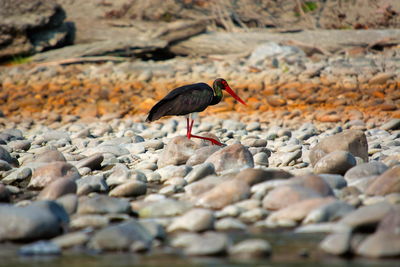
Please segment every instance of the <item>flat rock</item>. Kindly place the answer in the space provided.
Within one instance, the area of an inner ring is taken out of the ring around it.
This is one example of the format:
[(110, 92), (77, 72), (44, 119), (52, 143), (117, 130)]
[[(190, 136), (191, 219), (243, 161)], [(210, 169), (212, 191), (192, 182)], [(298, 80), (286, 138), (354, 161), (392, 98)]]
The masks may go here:
[(229, 253), (232, 257), (239, 258), (247, 258), (251, 259), (256, 258), (265, 257), (270, 255), (272, 251), (272, 248), (268, 241), (267, 241), (263, 239), (246, 239), (236, 244), (229, 249)]
[(275, 179), (284, 179), (292, 177), (293, 175), (283, 170), (267, 169), (269, 170), (262, 169), (248, 168), (241, 171), (236, 175), (235, 179), (239, 179), (244, 181), (250, 186), (270, 180)]
[(107, 192), (109, 188), (103, 175), (93, 175), (89, 176), (86, 176), (76, 180), (77, 187), (77, 191), (78, 195), (81, 195), (86, 194), (92, 192)]
[(278, 210), (299, 202), (303, 200), (314, 198), (321, 198), (322, 195), (311, 189), (303, 186), (297, 185), (287, 185), (283, 186), (279, 186), (268, 193), (264, 198), (262, 203), (264, 208), (270, 210)]
[(77, 187), (76, 182), (68, 178), (64, 178), (62, 179), (58, 179), (54, 181), (49, 184), (42, 190), (38, 196), (38, 199), (42, 200), (43, 199), (54, 200), (64, 195), (71, 194), (75, 194), (77, 190)]
[(200, 196), (196, 202), (197, 205), (207, 208), (220, 209), (228, 205), (241, 200), (248, 198), (250, 195), (250, 188), (246, 182), (236, 179), (232, 180), (229, 180), (222, 182)]
[(141, 218), (145, 218), (166, 217), (170, 217), (180, 215), (190, 209), (191, 205), (185, 202), (175, 200), (171, 199), (165, 199), (163, 200), (156, 201), (154, 202), (150, 202), (140, 209), (139, 210), (138, 212)]
[(147, 184), (143, 182), (132, 180), (134, 181), (129, 181), (119, 185), (110, 191), (109, 195), (115, 197), (134, 197), (146, 194), (147, 188)]
[(291, 178), (287, 180), (291, 185), (297, 185), (305, 187), (313, 190), (318, 193), (322, 196), (332, 196), (333, 192), (330, 186), (324, 179), (317, 175), (309, 174), (311, 175), (296, 176)]
[(113, 186), (122, 184), (129, 181), (135, 180), (145, 182), (147, 181), (146, 175), (144, 173), (139, 170), (131, 170), (127, 168), (124, 164), (116, 164), (112, 170), (112, 172), (108, 178), (106, 180), (108, 186)]
[(370, 161), (372, 162), (362, 163), (357, 165), (348, 170), (345, 174), (344, 177), (349, 184), (350, 184), (356, 180), (359, 179), (367, 178), (372, 176), (376, 176), (380, 175), (385, 172), (388, 168), (384, 163), (376, 161)]
[(400, 254), (400, 234), (398, 233), (394, 234), (389, 232), (379, 231), (369, 236), (357, 247), (356, 252), (359, 255), (363, 256), (376, 258), (391, 257), (398, 257)]
[(221, 149), (221, 147), (213, 145), (214, 146), (208, 146), (202, 147), (196, 150), (188, 159), (186, 163), (187, 165), (192, 166), (203, 163), (207, 160), (207, 158), (217, 151)]
[(118, 213), (130, 213), (131, 211), (130, 205), (128, 201), (124, 199), (120, 199), (106, 196), (107, 195), (98, 195), (90, 198), (88, 197), (84, 197), (79, 200), (78, 211), (76, 211), (80, 214), (97, 214)]
[(29, 188), (40, 189), (46, 186), (52, 182), (58, 179), (63, 179), (67, 178), (73, 181), (77, 180), (81, 177), (76, 167), (68, 163), (64, 162), (53, 162), (40, 167), (39, 167), (33, 171), (32, 177), (30, 181), (28, 186)]
[(215, 166), (215, 170), (218, 172), (230, 169), (238, 169), (246, 167), (254, 167), (253, 157), (249, 150), (244, 146), (240, 144), (234, 144), (223, 148), (220, 150), (212, 154), (206, 161), (211, 163)]
[(327, 236), (320, 244), (320, 248), (324, 251), (330, 254), (337, 255), (343, 255), (347, 254), (350, 250), (351, 233), (352, 232), (348, 231), (347, 232), (339, 233), (335, 233)]
[(193, 155), (198, 146), (194, 141), (190, 140), (185, 136), (178, 136), (171, 139), (161, 153), (157, 162), (157, 165), (161, 168), (168, 165), (178, 165), (185, 164), (189, 157)]
[(30, 240), (51, 238), (62, 233), (63, 227), (67, 225), (69, 221), (69, 216), (60, 205), (52, 201), (39, 201), (31, 204), (31, 205), (20, 207), (9, 205), (0, 204), (0, 240)]
[(153, 238), (147, 230), (142, 224), (132, 218), (131, 220), (115, 225), (104, 228), (97, 232), (91, 239), (88, 246), (93, 249), (109, 251), (115, 251), (128, 250), (132, 244), (136, 241), (143, 242), (146, 248), (150, 248), (151, 242)]
[(194, 166), (192, 170), (185, 176), (185, 180), (189, 183), (191, 183), (201, 179), (209, 175), (215, 174), (215, 169), (213, 164), (211, 163), (205, 163), (201, 164)]
[(45, 151), (35, 156), (33, 160), (35, 162), (66, 162), (66, 158), (64, 157), (63, 153), (59, 151), (56, 149), (50, 149), (52, 150)]
[(246, 230), (247, 228), (246, 224), (244, 223), (240, 220), (235, 218), (229, 217), (225, 218), (223, 218), (217, 221), (216, 221), (214, 226), (217, 231), (238, 230)]
[(89, 240), (89, 236), (87, 233), (81, 232), (71, 232), (73, 233), (68, 233), (54, 238), (50, 241), (52, 242), (61, 248), (68, 248), (76, 246), (82, 246), (86, 244)]
[(168, 226), (167, 231), (172, 232), (178, 230), (184, 230), (192, 232), (198, 232), (212, 229), (214, 222), (214, 216), (212, 210), (196, 208), (191, 210), (187, 212), (181, 216), (173, 220), (173, 222)]
[(94, 214), (81, 214), (83, 215), (78, 214), (73, 216), (70, 223), (70, 227), (73, 229), (81, 229), (88, 228), (88, 227), (97, 229), (98, 228), (102, 228), (108, 225), (109, 223), (109, 218), (105, 217), (104, 215)]
[(311, 211), (320, 207), (326, 204), (334, 201), (334, 198), (313, 198), (311, 199), (307, 199), (291, 205), (272, 213), (267, 219), (267, 225), (275, 225), (286, 226), (286, 224), (295, 224), (302, 221)]
[(172, 178), (179, 177), (184, 177), (193, 170), (191, 166), (184, 165), (178, 166), (173, 165), (169, 165), (162, 168), (158, 169), (156, 173), (158, 173), (161, 177), (161, 181), (165, 181)]
[(318, 161), (314, 166), (314, 172), (318, 174), (320, 173), (337, 174), (345, 174), (347, 170), (348, 170), (356, 165), (356, 160), (352, 154), (346, 151), (342, 151), (338, 150), (339, 151), (334, 151), (329, 153), (318, 160)]
[(390, 169), (386, 171), (372, 181), (369, 185), (366, 190), (366, 194), (371, 195), (387, 195), (393, 193), (400, 193), (400, 166), (395, 166)]
[(349, 226), (354, 229), (361, 228), (370, 228), (374, 229), (383, 217), (384, 218), (387, 213), (393, 211), (393, 206), (386, 202), (382, 202), (375, 204), (361, 207), (348, 214), (338, 222)]
[(192, 233), (188, 234), (179, 234), (176, 238), (172, 240), (172, 246), (177, 247), (182, 247), (186, 255), (197, 256), (217, 255), (225, 253), (227, 249), (228, 243), (228, 239), (225, 234), (214, 232), (206, 232), (202, 234), (196, 234)]
[(303, 221), (305, 224), (314, 223), (327, 222), (332, 221), (336, 221), (340, 219), (355, 209), (353, 206), (347, 203), (342, 201), (336, 200), (336, 201), (328, 203), (317, 208), (311, 211)]
[(331, 152), (340, 150), (350, 152), (353, 156), (363, 158), (364, 162), (368, 162), (368, 145), (367, 140), (365, 135), (362, 131), (358, 130), (347, 130), (340, 133), (330, 136), (323, 138), (315, 147), (311, 148), (309, 157), (311, 162), (312, 166), (315, 166), (318, 161), (327, 154)]
[(90, 168), (92, 171), (101, 169), (101, 164), (104, 159), (103, 155), (100, 153), (96, 153), (92, 155), (77, 162), (75, 166), (79, 169), (79, 168), (86, 167)]

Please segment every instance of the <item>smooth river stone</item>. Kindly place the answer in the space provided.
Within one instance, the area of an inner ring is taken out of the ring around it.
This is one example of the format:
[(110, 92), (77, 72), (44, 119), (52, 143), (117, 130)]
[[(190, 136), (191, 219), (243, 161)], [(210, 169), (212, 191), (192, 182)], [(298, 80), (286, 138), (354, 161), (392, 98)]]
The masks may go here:
[(53, 162), (40, 167), (36, 168), (32, 175), (28, 188), (40, 189), (46, 186), (52, 182), (58, 179), (63, 179), (67, 178), (75, 181), (81, 177), (76, 167), (68, 163), (64, 162)]
[(72, 180), (67, 178), (62, 178), (64, 179), (58, 179), (54, 181), (49, 184), (42, 190), (38, 196), (38, 199), (41, 200), (46, 199), (50, 200), (54, 200), (64, 195), (71, 194), (75, 194), (77, 190), (77, 186), (75, 182), (75, 181)]
[(219, 172), (230, 169), (240, 169), (246, 167), (254, 167), (253, 157), (249, 150), (244, 146), (240, 144), (234, 144), (223, 148), (220, 150), (212, 154), (206, 161), (207, 162), (213, 163), (216, 171)]
[(186, 233), (180, 234), (172, 240), (171, 245), (174, 247), (183, 247), (185, 255), (198, 256), (207, 256), (218, 255), (222, 253), (226, 252), (228, 245), (228, 239), (226, 235), (221, 233), (213, 232), (209, 231), (202, 234)]
[(163, 150), (158, 159), (157, 164), (160, 168), (170, 165), (178, 165), (185, 164), (189, 157), (193, 155), (198, 146), (194, 141), (190, 140), (185, 136), (178, 136), (171, 139)]
[(379, 196), (387, 195), (393, 193), (400, 193), (400, 166), (395, 166), (390, 169), (386, 171), (382, 174), (373, 180), (369, 185), (366, 190), (366, 194), (371, 195)]
[(356, 160), (352, 154), (346, 151), (341, 151), (340, 150), (331, 152), (318, 160), (318, 161), (314, 166), (314, 172), (318, 174), (320, 173), (337, 174), (345, 174), (347, 170), (348, 170), (356, 165)]
[(212, 210), (196, 208), (191, 210), (187, 212), (181, 216), (173, 220), (172, 224), (169, 225), (167, 229), (168, 232), (172, 232), (178, 230), (184, 230), (192, 232), (198, 232), (212, 229), (215, 220)]

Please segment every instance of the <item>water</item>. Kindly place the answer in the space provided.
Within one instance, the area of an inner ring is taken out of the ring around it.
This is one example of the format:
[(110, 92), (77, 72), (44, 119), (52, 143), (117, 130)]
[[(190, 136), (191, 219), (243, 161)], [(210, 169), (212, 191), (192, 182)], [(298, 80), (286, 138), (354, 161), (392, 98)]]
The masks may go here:
[[(130, 253), (117, 253), (93, 254), (79, 250), (71, 250), (63, 251), (63, 255), (59, 256), (44, 256), (27, 257), (19, 256), (17, 252), (19, 245), (11, 244), (2, 245), (0, 249), (0, 266), (27, 267), (105, 267), (152, 266), (186, 266), (191, 267), (204, 266), (208, 267), (219, 266), (225, 267), (248, 266), (291, 266), (302, 267), (345, 266), (351, 267), (366, 266), (381, 266), (385, 267), (394, 266), (399, 266), (399, 261), (394, 259), (380, 260), (355, 257), (356, 258), (341, 258), (327, 255), (318, 249), (318, 244), (325, 235), (307, 234), (295, 234), (291, 232), (274, 232), (252, 235), (252, 237), (263, 238), (267, 239), (271, 244), (273, 248), (273, 252), (270, 258), (244, 260), (230, 258), (225, 256), (217, 257), (186, 257), (174, 251), (155, 251), (146, 255), (141, 255)], [(248, 236), (248, 234), (238, 233), (234, 233), (230, 235), (233, 241), (236, 242)]]

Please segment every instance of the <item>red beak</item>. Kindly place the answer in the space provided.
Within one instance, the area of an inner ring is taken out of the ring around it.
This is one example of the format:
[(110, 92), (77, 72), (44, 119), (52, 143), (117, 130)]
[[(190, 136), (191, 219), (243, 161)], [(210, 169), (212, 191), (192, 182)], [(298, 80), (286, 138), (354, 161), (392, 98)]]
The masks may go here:
[(237, 95), (236, 94), (228, 85), (227, 86), (226, 84), (225, 89), (234, 99), (235, 99), (244, 105), (248, 105)]

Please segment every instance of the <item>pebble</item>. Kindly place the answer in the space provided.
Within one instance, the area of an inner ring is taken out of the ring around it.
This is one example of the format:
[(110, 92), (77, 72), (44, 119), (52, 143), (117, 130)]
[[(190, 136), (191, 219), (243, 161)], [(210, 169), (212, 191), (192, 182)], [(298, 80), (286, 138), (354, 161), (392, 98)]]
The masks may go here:
[(147, 184), (140, 181), (138, 181), (132, 180), (134, 181), (129, 181), (124, 183), (117, 186), (109, 192), (109, 195), (113, 197), (135, 197), (146, 194), (147, 188)]
[(317, 160), (319, 161), (314, 165), (314, 172), (318, 174), (320, 173), (337, 174), (345, 174), (347, 170), (353, 167), (357, 164), (356, 160), (352, 154), (346, 151), (334, 151)]
[(75, 182), (75, 181), (72, 180), (67, 178), (62, 178), (64, 179), (59, 179), (54, 181), (46, 186), (40, 193), (37, 198), (40, 200), (48, 199), (49, 200), (54, 200), (64, 195), (71, 194), (75, 194), (77, 190), (77, 186)]
[(172, 223), (167, 227), (167, 231), (172, 232), (178, 230), (184, 230), (192, 232), (199, 232), (213, 229), (214, 221), (214, 216), (212, 211), (207, 209), (200, 209), (196, 208), (198, 209), (193, 209), (187, 212), (180, 217), (174, 219)]
[(82, 214), (97, 214), (118, 213), (130, 213), (131, 211), (130, 205), (128, 201), (124, 199), (115, 198), (113, 197), (109, 197), (105, 195), (97, 195), (93, 197), (84, 197), (79, 199), (79, 203), (77, 213)]
[(235, 218), (229, 217), (225, 218), (223, 218), (216, 221), (214, 225), (215, 229), (218, 231), (237, 230), (246, 230), (247, 228), (246, 224), (244, 223), (240, 220)]
[(37, 168), (33, 172), (32, 177), (29, 183), (28, 188), (40, 189), (48, 185), (54, 181), (58, 179), (69, 179), (73, 181), (77, 180), (81, 177), (76, 167), (68, 163), (64, 162), (53, 162)]
[(247, 258), (249, 259), (266, 257), (270, 255), (272, 251), (272, 248), (268, 241), (267, 241), (263, 239), (246, 239), (234, 245), (230, 248), (229, 247), (229, 252), (230, 256), (237, 258)]
[(185, 176), (185, 180), (189, 183), (191, 183), (201, 179), (209, 175), (215, 174), (215, 169), (213, 164), (211, 163), (205, 163), (201, 164), (194, 166), (192, 170)]
[(213, 164), (217, 172), (222, 172), (220, 171), (228, 170), (233, 168), (238, 169), (246, 167), (254, 167), (254, 163), (252, 154), (250, 152), (247, 148), (240, 144), (234, 144), (221, 149), (217, 151), (207, 158), (209, 159), (205, 161)]
[(176, 238), (172, 240), (171, 245), (174, 247), (181, 247), (186, 255), (197, 256), (210, 256), (215, 255), (222, 254), (226, 252), (228, 247), (228, 239), (225, 234), (209, 231), (202, 234), (188, 233), (190, 234), (179, 234)]

